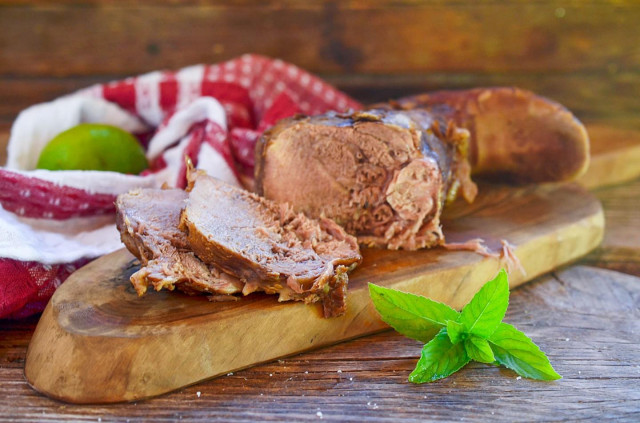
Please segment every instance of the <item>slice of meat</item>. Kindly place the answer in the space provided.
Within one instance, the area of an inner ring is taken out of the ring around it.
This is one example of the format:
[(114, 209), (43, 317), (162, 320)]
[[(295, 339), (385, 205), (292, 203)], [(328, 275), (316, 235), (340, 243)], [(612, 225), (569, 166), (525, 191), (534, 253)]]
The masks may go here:
[(322, 301), (325, 318), (345, 313), (347, 275), (361, 260), (356, 239), (348, 234), (334, 222), (325, 218), (312, 220), (300, 213), (295, 214), (289, 206), (266, 200), (254, 194), (224, 183), (205, 174), (197, 172), (190, 174), (190, 193), (181, 217), (181, 229), (186, 233), (191, 249), (205, 262), (215, 265), (246, 283), (243, 290), (244, 295), (257, 290), (272, 294), (279, 293), (279, 300), (301, 300), (307, 303)]
[(294, 209), (313, 217), (325, 216), (334, 220), (365, 245), (410, 250), (438, 245), (444, 241), (439, 219), (445, 201), (454, 199), (459, 191), (470, 202), (478, 191), (470, 178), (470, 168), (467, 160), (468, 132), (458, 128), (424, 110), (401, 111), (373, 109), (348, 115), (331, 113), (312, 117), (298, 117), (282, 121), (263, 135), (256, 146), (256, 191), (267, 198), (291, 204)]
[(187, 193), (177, 189), (139, 189), (118, 196), (116, 203), (117, 215), (116, 222), (122, 239), (128, 250), (141, 261), (141, 269), (131, 276), (131, 281), (138, 295), (143, 295), (150, 284), (157, 290), (164, 288), (172, 290), (176, 287), (187, 294), (206, 293), (227, 295), (240, 292), (243, 285), (238, 279), (222, 272), (213, 265), (206, 265), (191, 252), (185, 234), (178, 229), (180, 213), (186, 201)]
[(494, 87), (452, 91), (440, 91), (404, 98), (392, 103), (397, 109), (409, 109), (422, 108), (455, 121), (457, 125), (469, 129), (471, 136), (470, 160), (474, 173), (502, 181), (525, 183), (553, 182), (574, 179), (586, 171), (589, 163), (589, 139), (585, 127), (571, 112), (558, 103), (525, 90), (509, 87)]

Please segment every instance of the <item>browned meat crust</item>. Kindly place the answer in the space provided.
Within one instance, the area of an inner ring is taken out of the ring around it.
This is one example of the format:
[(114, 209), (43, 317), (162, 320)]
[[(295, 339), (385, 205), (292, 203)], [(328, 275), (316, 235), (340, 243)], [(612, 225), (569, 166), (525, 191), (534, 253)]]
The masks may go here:
[(245, 283), (243, 290), (244, 295), (257, 290), (272, 294), (278, 293), (280, 300), (301, 300), (307, 303), (322, 301), (326, 318), (341, 315), (346, 311), (346, 297), (347, 273), (361, 261), (357, 241), (334, 222), (325, 218), (312, 220), (300, 213), (294, 213), (290, 207), (266, 200), (252, 193), (234, 187), (201, 173), (191, 174), (190, 192), (181, 217), (180, 227), (187, 235), (188, 243), (197, 256), (207, 263), (214, 264), (227, 273), (235, 276)]
[(474, 174), (486, 176), (496, 180), (526, 183), (553, 182), (574, 179), (586, 171), (589, 163), (589, 140), (585, 127), (569, 110), (557, 103), (522, 89), (507, 87), (496, 87), (454, 91), (440, 91), (404, 98), (392, 103), (396, 108), (404, 110), (423, 109), (452, 120), (458, 125), (469, 130), (471, 135), (470, 160)]
[(443, 238), (439, 218), (445, 201), (453, 199), (459, 191), (469, 202), (475, 197), (476, 188), (469, 178), (470, 168), (467, 160), (468, 132), (458, 128), (424, 110), (400, 111), (374, 109), (347, 115), (331, 113), (312, 117), (299, 117), (283, 120), (263, 135), (256, 146), (256, 191), (268, 199), (291, 204), (294, 209), (313, 217), (329, 217), (344, 227), (346, 231), (357, 236), (360, 243), (370, 246), (381, 246), (393, 249), (415, 249), (442, 244)]
[(238, 279), (222, 272), (213, 265), (206, 265), (191, 252), (185, 234), (178, 229), (180, 212), (188, 195), (184, 191), (175, 189), (168, 190), (148, 189), (139, 189), (119, 196), (116, 202), (117, 216), (116, 223), (122, 239), (128, 250), (141, 260), (141, 269), (131, 276), (131, 281), (138, 295), (143, 295), (150, 284), (157, 290), (164, 288), (172, 290), (176, 287), (180, 290), (189, 294), (195, 294), (200, 292), (225, 295), (240, 292), (242, 284)]

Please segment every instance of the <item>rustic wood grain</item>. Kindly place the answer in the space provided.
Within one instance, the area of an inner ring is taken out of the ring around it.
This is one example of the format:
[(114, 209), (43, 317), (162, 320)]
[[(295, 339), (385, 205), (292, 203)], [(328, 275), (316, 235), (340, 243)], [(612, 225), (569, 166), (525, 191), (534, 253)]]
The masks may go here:
[(0, 122), (0, 166), (4, 166), (6, 162), (7, 156), (7, 146), (9, 138), (10, 130), (10, 124)]
[(327, 0), (309, 2), (269, 0), (265, 2), (245, 1), (228, 4), (218, 1), (111, 2), (102, 0), (59, 1), (25, 0), (0, 4), (0, 120), (10, 121), (25, 106), (51, 99), (84, 86), (159, 69), (174, 69), (197, 63), (213, 63), (251, 52), (282, 58), (322, 76), (366, 103), (437, 89), (501, 85), (516, 85), (556, 99), (574, 111), (581, 119), (605, 118), (640, 129), (638, 85), (640, 78), (640, 48), (636, 42), (640, 35), (640, 6), (636, 1), (589, 0), (574, 4), (549, 0), (530, 2), (524, 0), (480, 2), (412, 1), (377, 0), (368, 2), (341, 2)]
[[(350, 276), (347, 313), (339, 318), (321, 319), (319, 308), (301, 303), (278, 303), (273, 296), (253, 295), (234, 302), (212, 303), (201, 297), (192, 297), (164, 291), (137, 297), (128, 279), (137, 268), (131, 255), (124, 250), (102, 257), (76, 272), (57, 290), (43, 314), (28, 351), (25, 373), (28, 380), (37, 390), (53, 397), (76, 403), (116, 402), (154, 396), (198, 381), (276, 358), (378, 331), (385, 327), (370, 304), (367, 283), (371, 282), (427, 296), (459, 309), (505, 264), (499, 260), (468, 252), (455, 252), (436, 249), (409, 252), (365, 248), (362, 263)], [(511, 243), (524, 271), (510, 270), (510, 283), (512, 288), (585, 254), (601, 242), (603, 228), (602, 212), (598, 202), (577, 185), (547, 187), (512, 188), (482, 186), (478, 198), (471, 206), (461, 202), (448, 209), (443, 224), (448, 242), (462, 242), (481, 236), (492, 251), (500, 251), (503, 238)], [(251, 348), (257, 342), (261, 348)]]
[(215, 1), (194, 2), (177, 8), (177, 2), (146, 3), (94, 1), (58, 2), (52, 7), (39, 1), (13, 2), (2, 6), (0, 17), (1, 34), (0, 67), (2, 74), (50, 76), (137, 73), (152, 69), (223, 60), (245, 53), (248, 47), (255, 52), (293, 61), (310, 71), (323, 73), (354, 72), (381, 74), (437, 72), (572, 71), (601, 69), (603, 64), (619, 70), (640, 70), (640, 48), (636, 41), (640, 35), (640, 8), (636, 1), (583, 1), (578, 4), (553, 1), (429, 2), (381, 0), (365, 2), (341, 2), (330, 0), (307, 2), (270, 0), (226, 3)]
[(420, 344), (392, 332), (387, 332), (273, 362), (209, 381), (151, 400), (107, 406), (83, 406), (64, 404), (37, 394), (24, 381), (21, 371), (33, 321), (0, 324), (4, 341), (0, 345), (0, 411), (3, 417), (20, 421), (82, 420), (123, 421), (173, 420), (274, 421), (320, 421), (319, 411), (324, 421), (369, 421), (382, 422), (439, 420), (454, 421), (558, 421), (595, 420), (636, 421), (640, 418), (640, 370), (637, 365), (640, 361), (640, 278), (577, 265), (513, 290), (506, 320), (525, 332), (546, 352), (563, 379), (556, 382), (540, 382), (517, 378), (512, 371), (473, 363), (449, 378), (432, 384), (414, 385), (406, 381), (419, 356)]
[(599, 189), (593, 192), (601, 201), (605, 210), (605, 236), (601, 245), (585, 259), (585, 262), (596, 266), (605, 267), (640, 276), (640, 178), (630, 183)]

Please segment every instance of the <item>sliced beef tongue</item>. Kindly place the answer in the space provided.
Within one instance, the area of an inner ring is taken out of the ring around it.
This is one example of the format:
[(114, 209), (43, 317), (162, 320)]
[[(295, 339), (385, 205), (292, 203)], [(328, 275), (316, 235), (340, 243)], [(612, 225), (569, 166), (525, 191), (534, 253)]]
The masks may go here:
[(312, 220), (300, 213), (296, 213), (287, 205), (274, 202), (224, 183), (205, 174), (196, 172), (190, 175), (190, 192), (181, 217), (180, 227), (186, 234), (190, 246), (197, 256), (206, 263), (214, 264), (225, 272), (237, 277), (245, 283), (243, 290), (244, 295), (257, 290), (279, 295), (279, 300), (300, 300), (310, 303), (319, 301), (323, 303), (325, 317), (342, 315), (346, 308), (346, 287), (348, 279), (347, 272), (354, 268), (361, 260), (356, 239), (348, 234), (334, 222), (325, 218)]
[(454, 199), (459, 191), (470, 202), (476, 194), (476, 188), (470, 178), (470, 168), (467, 160), (468, 132), (439, 119), (425, 110), (400, 111), (380, 109), (374, 109), (347, 115), (332, 113), (311, 117), (299, 117), (283, 120), (263, 135), (256, 146), (256, 187), (259, 194), (269, 199), (291, 204), (295, 210), (313, 217), (326, 217), (334, 220), (365, 245), (410, 250), (438, 245), (444, 241), (439, 219), (445, 201)]
[(131, 276), (131, 282), (139, 295), (143, 295), (150, 284), (157, 290), (164, 288), (172, 290), (176, 288), (188, 294), (205, 293), (224, 295), (240, 292), (243, 285), (238, 279), (221, 271), (213, 265), (207, 265), (197, 258), (190, 249), (185, 234), (178, 229), (180, 214), (188, 194), (179, 189), (139, 189), (119, 196), (116, 202), (117, 214), (117, 224), (122, 240), (130, 252), (140, 259), (142, 268)]

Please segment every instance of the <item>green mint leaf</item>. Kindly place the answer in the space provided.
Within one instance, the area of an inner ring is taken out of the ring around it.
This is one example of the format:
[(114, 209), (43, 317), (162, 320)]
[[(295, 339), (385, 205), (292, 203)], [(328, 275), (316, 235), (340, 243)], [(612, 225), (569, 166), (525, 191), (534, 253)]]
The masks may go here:
[(431, 340), (446, 324), (447, 320), (456, 320), (459, 315), (457, 311), (446, 305), (421, 296), (405, 293), (395, 290), (382, 287), (369, 283), (370, 295), (375, 306), (383, 321), (405, 336), (424, 342)]
[(483, 339), (474, 335), (472, 335), (466, 339), (464, 343), (465, 350), (470, 359), (480, 362), (490, 364), (496, 361), (490, 345), (487, 340)]
[(545, 354), (539, 348), (528, 336), (511, 325), (505, 323), (501, 323), (488, 340), (497, 361), (504, 366), (513, 370), (520, 375), (529, 378), (541, 380), (556, 380), (562, 377), (554, 370)]
[(515, 371), (522, 376), (542, 380), (553, 380), (562, 378), (553, 368), (545, 354), (526, 335), (510, 325), (501, 322), (508, 306), (509, 289), (506, 271), (502, 270), (493, 280), (486, 283), (460, 313), (443, 304), (427, 298), (369, 284), (370, 294), (376, 308), (384, 321), (404, 335), (422, 341), (431, 341), (423, 346), (421, 356), (408, 381), (415, 383), (431, 382), (447, 377), (468, 363), (471, 359), (491, 365), (503, 365)]
[(465, 351), (463, 343), (452, 344), (444, 327), (429, 343), (425, 344), (422, 350), (421, 357), (412, 373), (409, 375), (409, 381), (415, 383), (432, 382), (449, 376), (461, 368), (470, 361)]
[(447, 332), (450, 340), (454, 345), (461, 341), (465, 339), (467, 334), (464, 325), (461, 324), (453, 320), (447, 320)]
[(488, 282), (479, 290), (468, 304), (462, 310), (458, 322), (462, 323), (468, 330), (469, 333), (486, 339), (490, 336), (500, 323), (504, 317), (508, 306), (509, 288), (507, 275), (503, 268), (494, 279)]

